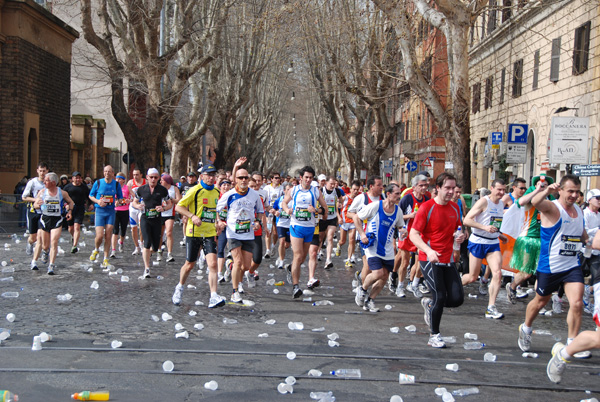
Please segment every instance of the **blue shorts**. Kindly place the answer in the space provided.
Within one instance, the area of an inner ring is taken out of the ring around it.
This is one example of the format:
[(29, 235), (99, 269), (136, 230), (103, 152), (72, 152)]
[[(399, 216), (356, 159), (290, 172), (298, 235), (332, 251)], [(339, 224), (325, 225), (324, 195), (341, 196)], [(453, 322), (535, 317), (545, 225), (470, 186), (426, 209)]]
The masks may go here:
[(469, 241), (468, 244), (468, 250), (475, 258), (482, 259), (486, 257), (486, 255), (497, 251), (500, 252), (500, 247), (499, 243), (495, 244), (482, 244), (476, 243)]
[(304, 243), (310, 243), (312, 240), (315, 229), (314, 227), (306, 227), (295, 225), (291, 225), (290, 228), (290, 236), (296, 238), (302, 238)]
[(537, 283), (536, 292), (541, 296), (548, 296), (559, 289), (560, 285), (564, 283), (584, 283), (584, 276), (581, 267), (576, 267), (567, 271), (556, 273), (545, 273), (537, 271), (536, 273), (537, 279)]
[(95, 227), (103, 226), (107, 226), (109, 225), (114, 226), (115, 220), (115, 210), (113, 209), (106, 210), (100, 208), (96, 208), (95, 213)]
[(285, 238), (285, 242), (290, 243), (291, 239), (290, 238), (290, 228), (280, 227), (276, 227), (277, 231), (278, 238)]
[(382, 268), (387, 268), (388, 272), (392, 272), (394, 267), (394, 259), (388, 260), (381, 259), (380, 257), (371, 257), (367, 259), (368, 266), (370, 270), (374, 271), (378, 270)]

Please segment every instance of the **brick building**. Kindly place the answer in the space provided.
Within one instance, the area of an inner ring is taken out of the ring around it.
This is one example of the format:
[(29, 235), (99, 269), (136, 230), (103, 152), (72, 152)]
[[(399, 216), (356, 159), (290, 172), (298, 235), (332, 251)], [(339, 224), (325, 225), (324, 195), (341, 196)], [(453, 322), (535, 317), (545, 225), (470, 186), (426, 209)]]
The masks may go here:
[(46, 161), (52, 170), (58, 173), (68, 173), (70, 166), (70, 76), (72, 42), (80, 35), (75, 30), (31, 0), (0, 0), (0, 156), (0, 189), (5, 193), (12, 193), (14, 185), (25, 175), (35, 175), (38, 161)]

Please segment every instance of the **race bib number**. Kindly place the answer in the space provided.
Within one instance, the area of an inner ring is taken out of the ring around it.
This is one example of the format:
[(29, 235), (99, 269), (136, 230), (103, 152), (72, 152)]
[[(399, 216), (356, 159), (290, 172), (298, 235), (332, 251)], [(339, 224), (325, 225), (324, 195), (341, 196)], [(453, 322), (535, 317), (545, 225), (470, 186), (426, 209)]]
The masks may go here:
[(491, 217), (490, 220), (490, 225), (495, 227), (498, 229), (500, 229), (502, 222), (503, 217)]
[(251, 221), (249, 220), (237, 220), (235, 224), (235, 233), (240, 234), (249, 233), (250, 231), (251, 225)]
[(45, 204), (45, 209), (47, 213), (51, 214), (55, 214), (59, 213), (60, 209), (60, 207), (59, 202), (55, 201), (50, 201), (46, 203)]
[(295, 212), (295, 218), (299, 221), (307, 221), (311, 220), (312, 215), (310, 214), (312, 213), (307, 210), (309, 209), (297, 208)]
[(225, 209), (221, 210), (218, 214), (220, 219), (222, 220), (226, 220), (227, 218), (227, 211), (228, 210)]
[(283, 219), (289, 219), (290, 217), (291, 216), (284, 211), (285, 210), (280, 210), (280, 218)]
[(153, 208), (154, 209), (147, 209), (145, 213), (145, 216), (148, 218), (155, 218), (159, 216), (160, 214), (157, 210)]
[(335, 206), (328, 206), (328, 215), (332, 215), (336, 213), (335, 208)]
[(559, 255), (563, 256), (567, 256), (571, 257), (576, 255), (577, 253), (583, 247), (581, 236), (565, 235), (561, 235), (561, 242), (560, 246)]
[(200, 218), (202, 222), (213, 223), (215, 222), (216, 218), (216, 209), (214, 208), (208, 208), (204, 207), (202, 211)]

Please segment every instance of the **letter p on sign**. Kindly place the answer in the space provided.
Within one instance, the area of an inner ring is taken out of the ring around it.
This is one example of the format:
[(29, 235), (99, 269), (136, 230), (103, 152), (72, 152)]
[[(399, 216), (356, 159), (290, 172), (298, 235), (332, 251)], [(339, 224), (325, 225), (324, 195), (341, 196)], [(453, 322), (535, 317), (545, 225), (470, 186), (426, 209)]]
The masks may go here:
[(528, 129), (528, 124), (508, 124), (508, 138), (507, 143), (527, 143)]

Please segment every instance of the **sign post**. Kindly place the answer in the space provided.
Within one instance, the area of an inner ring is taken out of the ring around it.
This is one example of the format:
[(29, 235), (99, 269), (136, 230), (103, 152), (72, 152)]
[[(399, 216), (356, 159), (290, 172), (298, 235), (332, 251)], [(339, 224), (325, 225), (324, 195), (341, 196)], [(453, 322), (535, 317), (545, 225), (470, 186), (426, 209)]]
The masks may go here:
[(507, 141), (506, 163), (511, 164), (521, 164), (525, 163), (527, 151), (528, 131), (528, 124), (508, 124)]

